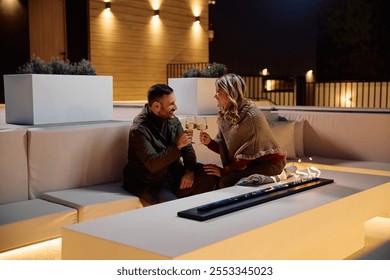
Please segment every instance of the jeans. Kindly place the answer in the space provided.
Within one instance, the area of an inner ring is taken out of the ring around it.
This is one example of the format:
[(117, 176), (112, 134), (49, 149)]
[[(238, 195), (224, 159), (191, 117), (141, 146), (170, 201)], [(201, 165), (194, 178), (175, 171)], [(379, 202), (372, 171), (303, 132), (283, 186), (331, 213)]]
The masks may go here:
[(165, 202), (173, 200), (180, 198), (198, 194), (214, 190), (218, 183), (218, 177), (213, 175), (206, 174), (203, 168), (203, 164), (198, 163), (195, 168), (194, 173), (194, 182), (191, 188), (180, 189), (180, 184), (182, 176), (184, 173), (184, 167), (180, 164), (173, 164), (169, 169), (166, 177), (163, 183), (159, 188), (155, 195), (146, 194), (142, 199), (148, 203), (153, 204)]

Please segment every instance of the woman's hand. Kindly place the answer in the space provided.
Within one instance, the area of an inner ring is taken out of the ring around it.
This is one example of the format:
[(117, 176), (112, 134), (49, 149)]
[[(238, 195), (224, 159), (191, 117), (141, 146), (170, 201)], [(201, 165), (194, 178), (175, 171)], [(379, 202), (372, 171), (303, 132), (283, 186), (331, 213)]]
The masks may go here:
[(211, 140), (212, 140), (209, 134), (203, 131), (201, 131), (200, 134), (199, 138), (201, 143), (205, 145), (206, 145), (210, 144)]
[(204, 167), (204, 171), (209, 175), (215, 175), (219, 177), (223, 176), (222, 175), (222, 168), (214, 164), (205, 164)]

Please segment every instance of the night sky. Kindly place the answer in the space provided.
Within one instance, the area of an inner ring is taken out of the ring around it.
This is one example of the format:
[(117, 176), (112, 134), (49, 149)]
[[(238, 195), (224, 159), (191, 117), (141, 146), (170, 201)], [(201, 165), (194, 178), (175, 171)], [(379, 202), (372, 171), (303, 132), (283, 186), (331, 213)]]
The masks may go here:
[(261, 69), (266, 68), (273, 74), (301, 75), (310, 70), (315, 70), (316, 60), (317, 24), (317, 11), (320, 0), (217, 0), (215, 5), (210, 5), (210, 21), (214, 30), (214, 39), (210, 44), (210, 62), (225, 63), (231, 72), (247, 75), (257, 75)]

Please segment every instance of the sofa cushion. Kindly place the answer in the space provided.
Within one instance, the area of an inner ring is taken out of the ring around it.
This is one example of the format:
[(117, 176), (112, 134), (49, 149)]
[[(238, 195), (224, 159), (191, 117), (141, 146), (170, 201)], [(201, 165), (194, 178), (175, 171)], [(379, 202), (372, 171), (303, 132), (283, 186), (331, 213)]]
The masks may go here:
[(29, 199), (28, 197), (27, 148), (27, 141), (26, 130), (24, 129), (0, 128), (0, 204), (10, 203)]
[(281, 147), (281, 149), (287, 152), (287, 158), (296, 158), (295, 143), (295, 122), (283, 121), (278, 121), (276, 122), (270, 122), (269, 124), (272, 131), (279, 144)]
[(0, 252), (10, 250), (19, 247), (59, 237), (63, 226), (73, 224), (77, 222), (77, 210), (61, 205), (56, 204), (40, 199), (35, 199), (0, 205)]
[[(289, 158), (294, 159), (298, 157), (302, 157), (305, 156), (304, 147), (304, 126), (305, 120), (298, 118), (290, 120), (283, 116), (278, 114), (278, 111), (274, 110), (275, 111), (265, 111), (263, 108), (262, 110), (264, 113), (271, 128), (272, 129), (273, 124), (279, 122), (283, 122), (290, 121), (295, 123), (294, 128), (294, 135), (293, 144), (291, 139), (277, 139), (279, 141), (283, 144), (282, 146), (290, 146), (294, 145), (295, 153), (295, 157), (291, 150)], [(278, 124), (288, 130), (290, 129), (290, 125), (284, 124)], [(278, 131), (278, 136), (282, 132), (287, 133), (287, 131)], [(285, 143), (288, 141), (289, 140), (289, 143)]]
[(269, 124), (271, 122), (276, 122), (280, 120), (278, 115), (277, 112), (273, 111), (272, 111), (261, 109), (261, 110), (266, 118)]
[(61, 126), (32, 128), (28, 129), (29, 148), (28, 160), (29, 158), (29, 194), (30, 198), (39, 198), (40, 194), (46, 192), (67, 189), (83, 186), (89, 186), (119, 181), (122, 181), (122, 171), (127, 161), (128, 134), (131, 122), (108, 122), (65, 125)]
[(89, 187), (69, 189), (44, 193), (41, 198), (49, 201), (67, 206), (76, 209), (78, 213), (78, 222), (86, 221), (134, 209), (143, 207), (139, 198), (125, 191), (122, 187), (122, 182), (117, 182), (115, 183), (93, 186)]
[(298, 120), (296, 121), (295, 122), (294, 136), (295, 144), (295, 149), (296, 155), (297, 157), (301, 157), (305, 156), (304, 147), (304, 127), (305, 121), (303, 120)]

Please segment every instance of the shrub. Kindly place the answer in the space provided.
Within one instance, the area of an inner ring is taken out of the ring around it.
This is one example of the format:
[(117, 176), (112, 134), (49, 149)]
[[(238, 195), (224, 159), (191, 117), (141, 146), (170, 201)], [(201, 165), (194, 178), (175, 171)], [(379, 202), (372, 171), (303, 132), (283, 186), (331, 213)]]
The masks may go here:
[(187, 69), (187, 70), (183, 72), (183, 76), (184, 78), (197, 77), (202, 77), (202, 72), (197, 68), (191, 68)]
[(49, 74), (49, 70), (48, 70), (47, 66), (43, 60), (38, 57), (33, 56), (30, 60), (30, 61), (23, 65), (18, 68), (17, 73), (22, 74), (28, 74), (32, 73), (39, 74)]
[(185, 78), (196, 77), (200, 77), (217, 78), (222, 76), (228, 72), (226, 65), (219, 63), (212, 63), (206, 68), (202, 70), (200, 70), (197, 68), (190, 68), (183, 72), (183, 77)]
[(69, 75), (72, 75), (74, 72), (74, 67), (70, 62), (69, 60), (63, 61), (58, 58), (52, 58), (51, 62), (47, 65), (47, 67), (49, 71), (50, 74)]
[(205, 77), (210, 77), (217, 78), (222, 76), (227, 73), (227, 69), (226, 65), (218, 63), (213, 63), (210, 65), (202, 71), (202, 75)]
[(96, 71), (94, 67), (90, 61), (83, 59), (76, 65), (75, 66), (75, 74), (78, 75), (96, 75)]
[(18, 68), (17, 71), (18, 74), (45, 74), (68, 75), (96, 75), (96, 71), (94, 67), (90, 61), (83, 59), (77, 63), (72, 63), (68, 60), (64, 61), (58, 58), (52, 58), (50, 62), (47, 65), (41, 58), (34, 56), (28, 62)]

